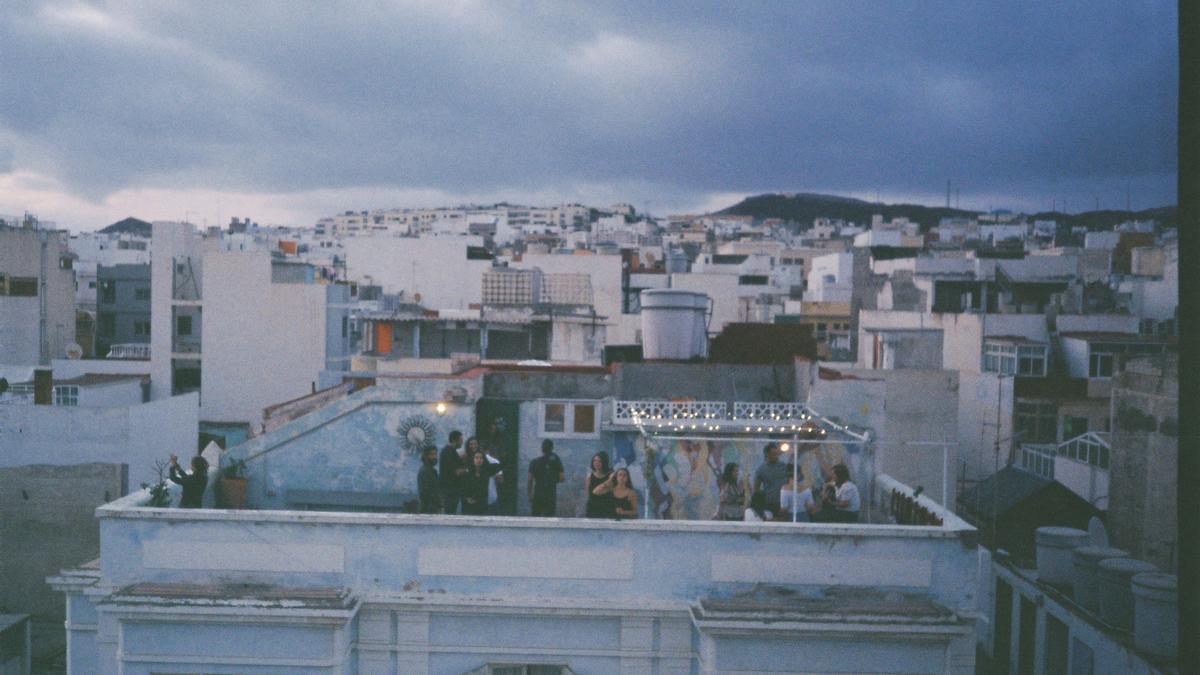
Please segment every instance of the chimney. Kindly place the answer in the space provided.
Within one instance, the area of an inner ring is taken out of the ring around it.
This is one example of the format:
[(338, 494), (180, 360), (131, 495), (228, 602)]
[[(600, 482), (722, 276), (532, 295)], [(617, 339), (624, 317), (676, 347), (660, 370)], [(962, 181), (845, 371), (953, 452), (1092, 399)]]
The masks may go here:
[(53, 377), (52, 370), (48, 368), (39, 368), (34, 370), (34, 401), (35, 405), (51, 405), (53, 401), (52, 390), (53, 392)]

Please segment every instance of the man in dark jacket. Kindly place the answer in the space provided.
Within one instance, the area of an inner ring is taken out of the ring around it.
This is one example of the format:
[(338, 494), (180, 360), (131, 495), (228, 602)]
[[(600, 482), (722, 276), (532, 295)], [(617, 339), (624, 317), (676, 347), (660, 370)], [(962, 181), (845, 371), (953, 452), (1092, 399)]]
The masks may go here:
[(556, 494), (557, 484), (564, 482), (564, 467), (559, 457), (555, 454), (553, 441), (547, 439), (542, 442), (542, 456), (531, 461), (528, 472), (527, 489), (529, 495), (532, 516), (555, 517), (556, 513)]
[(435, 468), (437, 460), (437, 448), (433, 445), (424, 447), (421, 455), (422, 465), (417, 478), (420, 513), (425, 514), (436, 514), (442, 512), (442, 504), (437, 470)]
[(465, 460), (458, 454), (458, 450), (462, 445), (462, 431), (454, 430), (449, 435), (447, 445), (443, 447), (438, 458), (438, 476), (443, 508), (446, 514), (456, 514), (461, 500), (461, 486), (462, 478), (468, 471)]

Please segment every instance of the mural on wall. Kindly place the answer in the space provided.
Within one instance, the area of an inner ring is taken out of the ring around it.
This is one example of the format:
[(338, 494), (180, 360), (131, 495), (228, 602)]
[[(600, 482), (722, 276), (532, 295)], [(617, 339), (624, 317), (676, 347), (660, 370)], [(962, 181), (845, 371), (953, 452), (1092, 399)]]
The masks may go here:
[(426, 417), (419, 415), (413, 415), (398, 423), (395, 434), (400, 438), (400, 445), (409, 452), (417, 456), (426, 445), (433, 445), (435, 430), (433, 424)]
[[(694, 439), (664, 439), (644, 438), (636, 434), (627, 434), (626, 444), (633, 452), (635, 461), (640, 458), (641, 488), (649, 487), (650, 519), (702, 520), (714, 518), (719, 503), (718, 479), (726, 463), (733, 462), (740, 466), (739, 474), (748, 495), (754, 472), (763, 461), (762, 450), (767, 441), (760, 439), (742, 441)], [(811, 486), (814, 476), (825, 482), (832, 478), (832, 466), (844, 462), (851, 471), (852, 480), (860, 474), (861, 454), (859, 445), (831, 440), (817, 444), (801, 444), (798, 449), (783, 455), (780, 461), (787, 463), (797, 456), (803, 479), (797, 489), (802, 490)], [(622, 442), (615, 444), (620, 455)]]

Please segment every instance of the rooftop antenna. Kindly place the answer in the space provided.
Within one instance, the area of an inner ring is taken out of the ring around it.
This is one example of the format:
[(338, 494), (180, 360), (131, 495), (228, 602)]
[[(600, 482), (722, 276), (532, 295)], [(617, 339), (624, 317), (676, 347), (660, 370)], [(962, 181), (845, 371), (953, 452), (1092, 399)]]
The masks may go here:
[(1126, 211), (1132, 214), (1131, 205), (1131, 194), (1129, 186), (1127, 184), (1126, 193)]
[(946, 208), (949, 209), (951, 205), (951, 180), (947, 178), (946, 187)]
[(955, 185), (955, 207), (956, 209), (960, 208), (960, 202), (959, 198), (960, 194), (959, 188)]

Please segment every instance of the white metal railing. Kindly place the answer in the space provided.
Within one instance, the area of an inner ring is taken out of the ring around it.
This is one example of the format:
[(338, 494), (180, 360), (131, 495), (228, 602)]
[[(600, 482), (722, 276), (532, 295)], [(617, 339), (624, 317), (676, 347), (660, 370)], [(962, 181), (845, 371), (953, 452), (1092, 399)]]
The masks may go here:
[(702, 419), (727, 419), (727, 407), (724, 401), (678, 401), (656, 400), (616, 400), (614, 404), (613, 420), (614, 424), (635, 424), (637, 420)]
[(1110, 451), (1109, 434), (1104, 432), (1088, 432), (1066, 441), (1058, 446), (1058, 454), (1065, 457), (1103, 469), (1109, 469)]
[(114, 344), (110, 348), (106, 358), (111, 359), (146, 360), (150, 359), (150, 344), (128, 343)]
[(1021, 467), (1031, 473), (1049, 479), (1054, 479), (1054, 466), (1057, 449), (1054, 444), (1028, 444), (1021, 445)]
[(802, 403), (788, 402), (734, 402), (734, 419), (777, 420), (803, 420), (811, 418), (811, 414)]

